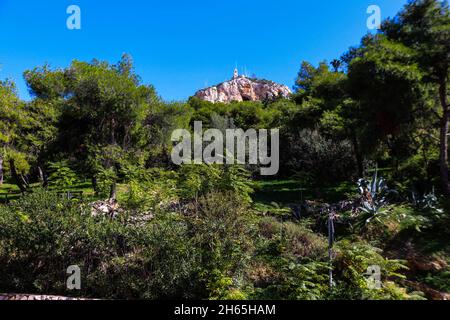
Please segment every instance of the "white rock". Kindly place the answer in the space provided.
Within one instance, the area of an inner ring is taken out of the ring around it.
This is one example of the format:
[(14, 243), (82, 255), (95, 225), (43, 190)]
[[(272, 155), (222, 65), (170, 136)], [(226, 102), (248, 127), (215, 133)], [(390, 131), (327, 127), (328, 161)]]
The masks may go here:
[(235, 101), (239, 102), (244, 101), (255, 101), (272, 100), (278, 97), (286, 98), (291, 94), (291, 90), (286, 86), (271, 81), (255, 79), (250, 79), (244, 76), (238, 76), (238, 77), (215, 86), (200, 90), (195, 95), (196, 97), (214, 103), (220, 102), (225, 103), (229, 103)]

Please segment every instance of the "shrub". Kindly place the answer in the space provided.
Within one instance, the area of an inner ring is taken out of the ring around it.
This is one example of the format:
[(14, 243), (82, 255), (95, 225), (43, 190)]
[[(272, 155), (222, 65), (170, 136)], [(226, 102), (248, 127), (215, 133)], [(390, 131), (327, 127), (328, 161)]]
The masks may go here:
[(156, 212), (167, 203), (178, 200), (177, 189), (177, 184), (178, 174), (173, 171), (167, 171), (155, 168), (146, 170), (142, 169), (138, 170), (134, 169), (133, 173), (127, 170), (126, 177), (127, 177), (126, 190), (123, 194), (119, 196), (119, 200), (126, 208), (135, 212), (146, 212), (151, 211)]
[(286, 222), (282, 223), (273, 217), (265, 217), (260, 220), (259, 225), (260, 235), (266, 239), (267, 247), (273, 247), (274, 245), (279, 248), (281, 254), (294, 257), (298, 259), (320, 259), (325, 257), (325, 253), (327, 249), (327, 244), (325, 239), (308, 228), (299, 222)]
[(288, 137), (290, 148), (285, 154), (282, 151), (282, 157), (288, 157), (284, 161), (302, 179), (312, 184), (334, 184), (338, 181), (341, 181), (352, 178), (356, 167), (353, 155), (353, 149), (351, 143), (346, 140), (336, 141), (324, 136), (316, 130), (310, 130), (306, 129)]
[(243, 279), (244, 271), (248, 265), (253, 249), (252, 235), (254, 231), (251, 213), (246, 205), (233, 193), (211, 193), (204, 196), (199, 199), (197, 211), (195, 215), (188, 217), (191, 234), (196, 247), (201, 251), (201, 270), (200, 275), (207, 295), (213, 299), (223, 298), (244, 286)]
[(274, 266), (278, 272), (278, 277), (274, 279), (275, 281), (263, 288), (257, 288), (251, 298), (260, 299), (313, 300), (320, 300), (325, 299), (329, 291), (328, 282), (328, 268), (327, 263), (323, 262), (312, 261), (307, 263), (300, 263), (284, 258), (280, 258), (274, 261)]
[[(22, 198), (12, 205), (0, 207), (0, 287), (5, 291), (18, 292), (91, 296), (98, 298), (167, 298), (200, 297), (195, 295), (195, 274), (199, 268), (200, 259), (191, 237), (189, 237), (187, 224), (178, 216), (169, 214), (143, 224), (134, 224), (126, 213), (115, 221), (105, 217), (91, 217), (88, 206), (62, 199), (52, 193), (41, 190)], [(82, 291), (68, 292), (65, 287), (66, 270), (69, 265), (78, 265), (82, 272)]]
[(76, 183), (78, 179), (77, 174), (69, 166), (66, 161), (50, 163), (49, 167), (50, 173), (51, 171), (49, 179), (51, 185), (56, 187), (63, 188), (70, 187)]
[[(250, 268), (248, 275), (253, 278), (256, 288), (252, 296), (256, 299), (306, 299), (310, 300), (323, 299), (328, 292), (328, 265), (326, 261), (327, 244), (323, 237), (314, 233), (302, 223), (286, 222), (282, 223), (273, 217), (265, 217), (259, 221), (259, 232), (262, 239), (259, 241), (258, 254), (254, 260), (254, 267)], [(257, 269), (259, 274), (255, 273)]]
[(408, 204), (397, 204), (388, 206), (384, 209), (387, 214), (380, 216), (367, 225), (362, 234), (364, 238), (374, 245), (383, 248), (393, 243), (391, 242), (402, 235), (400, 234), (408, 235), (419, 234), (433, 227), (434, 222), (437, 218), (433, 215), (430, 215), (428, 209), (425, 210), (414, 207)]
[[(245, 298), (246, 283), (243, 275), (250, 259), (253, 248), (253, 218), (248, 208), (235, 193), (211, 193), (200, 198), (194, 215), (184, 216), (175, 213), (161, 212), (152, 220), (135, 222), (133, 212), (124, 212), (115, 219), (107, 217), (91, 217), (89, 205), (60, 198), (54, 193), (42, 190), (25, 196), (9, 206), (0, 206), (0, 287), (5, 291), (69, 295), (74, 294), (87, 297), (128, 299), (137, 298), (191, 298), (232, 299)], [(68, 292), (65, 286), (67, 267), (78, 264), (82, 273), (82, 291)]]
[(198, 200), (198, 198), (212, 191), (217, 188), (217, 182), (220, 178), (221, 172), (218, 166), (214, 165), (198, 164), (192, 165), (185, 165), (180, 168), (179, 173), (180, 177), (178, 181), (178, 188), (180, 197), (184, 199), (193, 199)]
[[(405, 278), (398, 271), (406, 268), (401, 261), (387, 259), (380, 255), (381, 250), (374, 247), (366, 243), (356, 241), (342, 240), (336, 244), (336, 258), (334, 262), (334, 269), (336, 285), (332, 293), (331, 298), (349, 299), (379, 299), (383, 300), (398, 299), (410, 299), (419, 297), (408, 295), (405, 289), (398, 286), (392, 280)], [(367, 272), (369, 266), (379, 266), (381, 271), (381, 289), (370, 288)]]
[(251, 201), (250, 195), (253, 191), (249, 178), (249, 174), (245, 168), (239, 165), (219, 165), (195, 164), (193, 165), (186, 165), (182, 166), (179, 172), (179, 179), (178, 184), (179, 194), (182, 199), (194, 200), (197, 201), (200, 197), (212, 192), (231, 192), (247, 203)]

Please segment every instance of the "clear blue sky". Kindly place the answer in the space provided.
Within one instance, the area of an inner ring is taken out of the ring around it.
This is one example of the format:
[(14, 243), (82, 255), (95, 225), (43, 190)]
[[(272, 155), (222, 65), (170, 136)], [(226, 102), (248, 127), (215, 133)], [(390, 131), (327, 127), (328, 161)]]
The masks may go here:
[[(66, 67), (72, 59), (90, 61), (94, 58), (116, 63), (123, 53), (130, 53), (134, 58), (136, 70), (145, 83), (154, 85), (161, 96), (166, 100), (183, 100), (194, 94), (198, 89), (221, 82), (231, 77), (235, 64), (242, 70), (245, 66), (248, 73), (292, 86), (301, 61), (305, 60), (315, 63), (325, 59), (329, 61), (340, 56), (350, 46), (358, 44), (361, 37), (366, 33), (367, 7), (374, 3), (381, 8), (383, 18), (394, 15), (405, 4), (407, 0), (309, 0), (141, 0), (118, 1), (114, 0), (0, 0), (0, 79), (10, 78), (16, 81), (21, 98), (30, 99), (22, 75), (23, 71), (48, 63), (55, 67)], [(66, 8), (72, 4), (80, 6), (82, 13), (82, 30), (68, 30), (66, 26)]]

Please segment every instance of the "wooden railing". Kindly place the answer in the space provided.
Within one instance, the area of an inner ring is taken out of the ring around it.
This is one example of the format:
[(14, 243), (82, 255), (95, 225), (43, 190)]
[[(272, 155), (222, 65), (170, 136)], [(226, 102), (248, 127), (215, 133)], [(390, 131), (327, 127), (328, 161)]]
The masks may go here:
[(6, 204), (10, 202), (11, 198), (15, 198), (16, 196), (20, 196), (21, 194), (17, 192), (16, 192), (8, 191), (10, 192), (6, 192), (0, 193), (0, 203), (4, 203)]
[[(57, 192), (57, 195), (64, 198), (71, 200), (74, 199), (79, 200), (83, 200), (83, 191), (59, 191), (61, 192)], [(0, 193), (0, 203), (7, 204), (14, 198), (20, 197), (22, 194), (18, 192), (14, 192), (10, 191), (11, 192), (6, 192)]]
[(58, 196), (60, 196), (66, 198), (70, 200), (74, 199), (83, 200), (83, 191), (60, 191), (62, 192), (57, 192)]

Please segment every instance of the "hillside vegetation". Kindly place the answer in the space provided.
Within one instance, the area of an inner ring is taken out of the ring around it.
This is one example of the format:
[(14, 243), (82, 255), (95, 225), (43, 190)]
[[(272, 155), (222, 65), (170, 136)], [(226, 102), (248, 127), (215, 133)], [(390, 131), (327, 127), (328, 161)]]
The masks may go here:
[[(47, 65), (23, 72), (33, 99), (27, 103), (19, 99), (13, 82), (6, 80), (0, 83), (0, 292), (76, 296), (89, 298), (152, 299), (450, 299), (450, 194), (448, 149), (450, 20), (448, 3), (435, 0), (416, 0), (409, 2), (395, 18), (384, 21), (379, 33), (365, 35), (359, 46), (351, 48), (336, 60), (316, 65), (302, 61), (292, 96), (268, 101), (251, 101), (214, 104), (194, 97), (184, 102), (164, 102), (153, 86), (143, 84), (134, 69), (131, 57), (125, 54), (118, 63), (74, 61), (64, 69), (54, 69)], [(171, 134), (175, 129), (193, 130), (194, 121), (202, 121), (204, 128), (280, 129), (280, 170), (275, 177), (261, 177), (259, 165), (173, 165)], [(81, 290), (69, 291), (66, 287), (67, 267), (78, 264), (82, 275)], [(370, 276), (377, 267), (380, 272), (378, 283)]]

